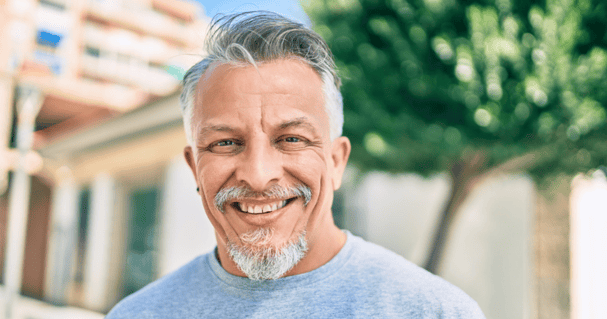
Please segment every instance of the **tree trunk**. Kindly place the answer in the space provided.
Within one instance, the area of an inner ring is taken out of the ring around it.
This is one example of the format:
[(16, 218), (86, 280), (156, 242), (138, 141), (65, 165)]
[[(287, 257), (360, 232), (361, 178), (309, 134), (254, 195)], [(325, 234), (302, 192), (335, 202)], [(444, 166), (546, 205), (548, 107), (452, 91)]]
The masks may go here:
[(451, 192), (448, 200), (440, 216), (440, 221), (438, 227), (435, 232), (431, 247), (431, 251), (424, 268), (432, 273), (436, 273), (439, 267), (445, 245), (456, 213), (478, 180), (478, 176), (482, 174), (486, 158), (483, 152), (477, 152), (469, 159), (461, 159), (453, 165), (450, 172), (452, 183)]

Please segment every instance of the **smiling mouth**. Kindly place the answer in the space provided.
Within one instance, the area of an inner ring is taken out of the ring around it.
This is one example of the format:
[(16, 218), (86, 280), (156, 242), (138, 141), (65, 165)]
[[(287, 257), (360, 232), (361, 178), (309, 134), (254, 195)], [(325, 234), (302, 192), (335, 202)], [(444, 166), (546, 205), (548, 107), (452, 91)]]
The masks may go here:
[(263, 214), (270, 213), (279, 209), (280, 209), (294, 201), (297, 198), (295, 197), (289, 199), (270, 203), (261, 205), (249, 204), (241, 202), (235, 202), (230, 205), (235, 208), (235, 209), (243, 213), (256, 214)]

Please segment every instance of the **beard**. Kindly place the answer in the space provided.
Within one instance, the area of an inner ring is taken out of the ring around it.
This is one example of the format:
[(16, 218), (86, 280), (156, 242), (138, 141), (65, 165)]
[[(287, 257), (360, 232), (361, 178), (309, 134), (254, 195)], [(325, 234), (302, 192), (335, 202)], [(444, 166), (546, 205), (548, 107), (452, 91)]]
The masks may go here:
[[(294, 267), (305, 255), (308, 249), (308, 245), (305, 235), (305, 229), (296, 238), (286, 243), (281, 248), (269, 245), (275, 231), (271, 228), (260, 228), (238, 236), (243, 245), (241, 246), (228, 239), (227, 248), (229, 255), (243, 273), (252, 280), (261, 280), (278, 279)], [(225, 214), (225, 204), (230, 201), (263, 197), (269, 199), (302, 198), (305, 207), (310, 202), (312, 195), (311, 188), (306, 185), (298, 185), (286, 187), (276, 184), (261, 192), (256, 192), (245, 186), (225, 188), (220, 190), (215, 197), (215, 206), (220, 212)]]
[(302, 231), (296, 240), (288, 242), (283, 247), (279, 248), (267, 245), (271, 240), (273, 236), (273, 229), (269, 228), (261, 228), (254, 231), (246, 233), (240, 236), (241, 241), (245, 246), (239, 246), (229, 241), (227, 246), (229, 255), (243, 273), (251, 280), (262, 280), (277, 279), (281, 277), (295, 266), (305, 255), (308, 249), (304, 231)]

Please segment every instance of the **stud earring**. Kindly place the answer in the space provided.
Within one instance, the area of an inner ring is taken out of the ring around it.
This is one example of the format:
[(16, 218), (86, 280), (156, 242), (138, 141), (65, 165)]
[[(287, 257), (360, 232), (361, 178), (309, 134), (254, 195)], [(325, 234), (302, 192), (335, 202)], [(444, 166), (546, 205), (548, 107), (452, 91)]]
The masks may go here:
[(200, 191), (199, 187), (197, 187), (196, 190), (198, 193)]

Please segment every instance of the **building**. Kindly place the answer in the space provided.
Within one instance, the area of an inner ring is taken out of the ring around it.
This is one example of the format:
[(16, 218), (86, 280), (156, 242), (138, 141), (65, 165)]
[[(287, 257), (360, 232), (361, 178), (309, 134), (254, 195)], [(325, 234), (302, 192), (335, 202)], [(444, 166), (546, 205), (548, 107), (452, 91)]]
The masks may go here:
[[(66, 196), (61, 188), (72, 165), (69, 158), (46, 158), (37, 151), (58, 139), (64, 138), (95, 123), (103, 122), (154, 101), (175, 94), (185, 71), (199, 59), (201, 44), (207, 25), (202, 8), (197, 3), (182, 0), (0, 0), (0, 112), (0, 265), (3, 285), (24, 295), (58, 304), (70, 304), (103, 312), (111, 303), (111, 295), (105, 304), (86, 283), (90, 280), (81, 270), (85, 255), (80, 244), (85, 232), (77, 233), (75, 238), (59, 237), (65, 240), (74, 240), (79, 250), (74, 256), (65, 256), (53, 246), (59, 220), (78, 217), (53, 212), (57, 197)], [(86, 198), (92, 193), (85, 190), (75, 196)], [(64, 263), (57, 269), (57, 260)], [(72, 245), (62, 241), (59, 246)], [(118, 299), (123, 292), (115, 292)]]

